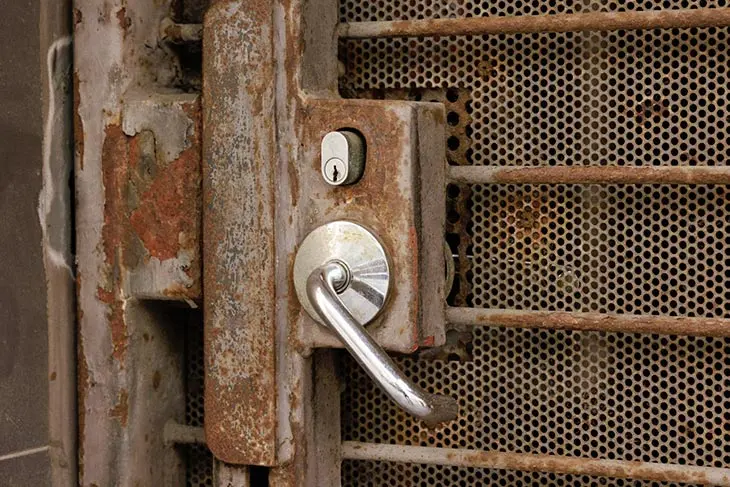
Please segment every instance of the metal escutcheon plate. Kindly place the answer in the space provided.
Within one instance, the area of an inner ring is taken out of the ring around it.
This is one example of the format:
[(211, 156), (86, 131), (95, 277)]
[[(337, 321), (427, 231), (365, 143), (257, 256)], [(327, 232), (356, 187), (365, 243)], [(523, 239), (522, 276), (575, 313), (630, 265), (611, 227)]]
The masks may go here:
[(365, 325), (375, 319), (386, 303), (390, 287), (390, 268), (385, 250), (375, 235), (360, 225), (347, 221), (335, 221), (317, 228), (304, 239), (297, 253), (294, 265), (294, 282), (299, 301), (311, 317), (321, 324), (324, 324), (311, 305), (306, 291), (307, 279), (314, 270), (330, 261), (338, 261), (348, 268), (350, 275), (349, 285), (338, 296), (350, 313), (360, 324)]

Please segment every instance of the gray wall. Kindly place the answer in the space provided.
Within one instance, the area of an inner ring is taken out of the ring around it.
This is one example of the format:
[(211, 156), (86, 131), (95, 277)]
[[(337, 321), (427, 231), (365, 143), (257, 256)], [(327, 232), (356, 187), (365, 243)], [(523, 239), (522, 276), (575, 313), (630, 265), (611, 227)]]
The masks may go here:
[[(0, 0), (0, 166), (2, 170), (0, 177), (0, 486), (42, 486), (51, 484), (52, 472), (51, 451), (57, 459), (56, 447), (50, 449), (49, 406), (49, 389), (57, 378), (56, 367), (49, 367), (49, 316), (58, 315), (61, 307), (65, 317), (72, 316), (68, 311), (74, 297), (68, 283), (72, 280), (70, 269), (66, 271), (60, 293), (53, 290), (57, 279), (44, 271), (44, 248), (38, 205), (43, 183), (43, 154), (44, 116), (48, 111), (49, 92), (47, 88), (46, 51), (52, 40), (67, 31), (68, 2), (64, 0)], [(52, 145), (56, 167), (50, 172), (63, 189), (56, 192), (54, 207), (44, 219), (52, 241), (61, 247), (70, 245), (70, 211), (60, 212), (55, 209), (62, 200), (70, 195), (67, 185), (69, 151), (65, 150), (70, 135), (67, 128), (58, 132)], [(62, 327), (54, 321), (50, 350), (58, 350), (58, 332), (69, 333), (71, 321)], [(75, 451), (69, 451), (63, 461), (66, 470), (75, 475)], [(67, 100), (57, 101), (59, 128), (65, 124)], [(66, 413), (65, 423), (72, 422), (67, 434), (76, 429), (74, 419)], [(64, 357), (68, 361), (73, 336), (65, 345)], [(48, 289), (58, 297), (48, 309)], [(68, 369), (59, 371), (68, 386)], [(60, 86), (61, 93), (70, 93), (69, 86)], [(67, 72), (57, 59), (56, 70)], [(68, 248), (60, 248), (60, 255), (68, 256)], [(68, 448), (70, 439), (60, 441)], [(55, 485), (68, 485), (67, 479)], [(66, 78), (62, 72), (57, 78)]]

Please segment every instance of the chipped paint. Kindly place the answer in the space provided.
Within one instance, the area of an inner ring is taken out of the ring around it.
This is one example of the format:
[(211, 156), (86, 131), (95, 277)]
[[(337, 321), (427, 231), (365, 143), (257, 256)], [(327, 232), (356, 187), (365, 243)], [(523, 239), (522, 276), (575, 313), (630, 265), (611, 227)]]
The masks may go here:
[(175, 483), (181, 464), (174, 459), (175, 452), (164, 448), (161, 440), (145, 441), (144, 434), (156, 426), (160, 414), (174, 413), (174, 380), (160, 385), (160, 390), (168, 388), (154, 403), (134, 392), (139, 370), (146, 363), (167, 358), (172, 349), (156, 349), (146, 355), (135, 340), (135, 330), (158, 323), (163, 318), (137, 309), (135, 297), (126, 295), (125, 287), (132, 264), (144, 263), (145, 252), (139, 238), (134, 236), (130, 222), (130, 177), (140, 141), (124, 133), (122, 111), (124, 95), (133, 87), (143, 92), (154, 86), (171, 86), (176, 74), (171, 53), (157, 47), (158, 29), (149, 19), (160, 18), (168, 3), (137, 0), (76, 0), (74, 4), (74, 117), (76, 168), (76, 233), (78, 270), (83, 279), (78, 278), (78, 367), (80, 485), (162, 485), (164, 477)]

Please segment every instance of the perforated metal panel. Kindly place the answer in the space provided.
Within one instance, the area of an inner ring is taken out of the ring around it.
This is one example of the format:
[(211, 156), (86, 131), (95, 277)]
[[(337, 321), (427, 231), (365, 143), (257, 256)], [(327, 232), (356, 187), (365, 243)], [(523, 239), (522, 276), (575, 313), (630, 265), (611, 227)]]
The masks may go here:
[(379, 462), (361, 462), (345, 461), (343, 465), (343, 486), (363, 486), (372, 487), (395, 486), (423, 487), (444, 486), (525, 486), (566, 487), (680, 487), (679, 483), (644, 482), (632, 480), (599, 478), (584, 476), (498, 470), (481, 470), (472, 468), (443, 467), (423, 465), (413, 465)]
[(400, 357), (395, 360), (418, 384), (430, 391), (447, 394), (458, 399), (461, 413), (459, 420), (431, 431), (401, 411), (379, 391), (351, 358), (345, 359), (347, 384), (342, 403), (344, 439), (367, 442), (484, 450), (723, 467), (730, 464), (730, 432), (726, 426), (730, 415), (730, 343), (725, 339), (619, 334), (615, 333), (475, 328), (470, 342), (463, 345), (464, 354), (451, 354), (452, 360), (430, 360), (419, 357)]
[(689, 186), (516, 186), (475, 186), (473, 193), (474, 250), (473, 261), (473, 303), (479, 307), (543, 310), (587, 311), (714, 317), (730, 317), (730, 195), (724, 187)]
[[(204, 362), (203, 331), (202, 324), (192, 319), (186, 330), (186, 396), (185, 419), (188, 426), (202, 427), (204, 416)], [(213, 457), (206, 445), (191, 444), (182, 446), (185, 450), (186, 456), (186, 487), (213, 487)]]
[[(346, 70), (339, 83), (344, 96), (444, 101), (451, 120), (447, 125), (447, 159), (451, 165), (556, 166), (726, 165), (730, 159), (728, 28), (357, 40), (343, 41), (340, 55)], [(458, 422), (430, 431), (394, 407), (350, 358), (345, 356), (346, 388), (342, 396), (343, 440), (725, 467), (730, 465), (730, 378), (730, 339), (607, 333), (476, 328), (451, 332), (445, 350), (395, 359), (423, 388), (459, 398), (461, 414)], [(500, 309), (571, 311), (730, 318), (730, 196), (724, 186), (614, 185), (450, 185), (447, 237), (456, 261), (457, 283), (448, 304)], [(522, 15), (728, 6), (728, 2), (680, 1), (610, 2), (534, 1), (454, 2), (341, 0), (342, 22), (500, 15)], [(343, 464), (343, 485), (675, 485), (649, 482), (423, 465), (348, 461)], [(455, 100), (465, 101), (461, 112)]]
[[(344, 59), (348, 72), (342, 80), (344, 94), (375, 88), (458, 88), (470, 92), (473, 121), (467, 132), (469, 142), (451, 137), (449, 147), (469, 143), (468, 160), (475, 165), (726, 165), (730, 154), (728, 114), (728, 29), (706, 29), (537, 34), (411, 39), (347, 40)], [(381, 20), (392, 16), (386, 6), (398, 7), (398, 18), (429, 16), (431, 2), (345, 2), (344, 20)], [(534, 2), (518, 2), (526, 8), (516, 14), (531, 13)], [(475, 15), (481, 10), (471, 2), (464, 2)]]

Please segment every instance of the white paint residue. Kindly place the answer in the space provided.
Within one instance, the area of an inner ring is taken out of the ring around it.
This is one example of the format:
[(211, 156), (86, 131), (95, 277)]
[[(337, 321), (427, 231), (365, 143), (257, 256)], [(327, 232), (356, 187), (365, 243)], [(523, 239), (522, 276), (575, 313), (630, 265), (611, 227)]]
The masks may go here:
[[(43, 150), (43, 164), (42, 169), (43, 185), (39, 195), (38, 215), (42, 233), (42, 241), (48, 261), (59, 268), (67, 269), (69, 273), (73, 273), (70, 265), (67, 261), (63, 249), (54, 249), (48, 233), (50, 212), (56, 195), (57, 188), (53, 180), (51, 165), (53, 131), (56, 120), (56, 95), (58, 81), (54, 73), (54, 62), (61, 57), (61, 51), (69, 49), (72, 41), (71, 36), (66, 36), (55, 41), (49, 48), (47, 54), (48, 89), (49, 97), (49, 104), (47, 117), (44, 129)], [(64, 198), (58, 197), (62, 212), (66, 213)]]

